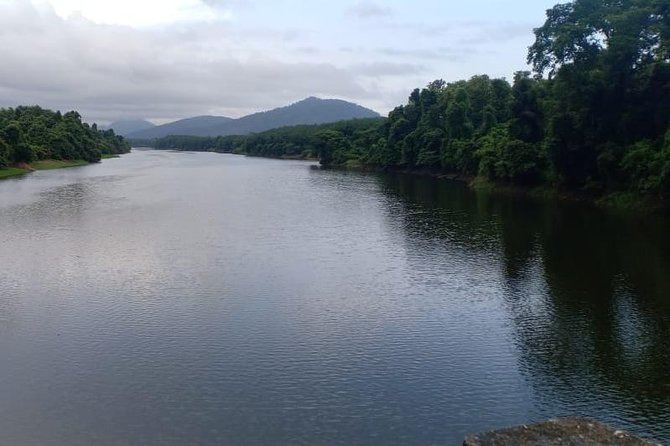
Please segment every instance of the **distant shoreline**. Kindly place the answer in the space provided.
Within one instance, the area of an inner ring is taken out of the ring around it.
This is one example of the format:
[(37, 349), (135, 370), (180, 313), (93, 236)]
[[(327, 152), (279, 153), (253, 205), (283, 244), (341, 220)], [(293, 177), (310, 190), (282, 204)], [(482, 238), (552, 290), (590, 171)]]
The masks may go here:
[[(51, 170), (74, 167), (79, 167), (94, 164), (85, 160), (41, 160), (26, 164), (21, 164), (21, 165), (4, 168), (0, 168), (0, 179), (12, 178), (25, 175), (35, 171)], [(101, 159), (119, 158), (119, 155), (103, 155)]]
[(616, 192), (600, 196), (577, 191), (566, 190), (550, 185), (523, 186), (487, 179), (480, 176), (473, 176), (460, 173), (449, 173), (438, 170), (423, 169), (387, 168), (358, 164), (349, 165), (333, 166), (326, 167), (318, 166), (324, 170), (383, 173), (395, 175), (404, 175), (420, 177), (428, 177), (463, 183), (472, 190), (503, 195), (513, 195), (535, 200), (579, 203), (606, 209), (630, 212), (637, 211), (644, 213), (660, 214), (670, 212), (670, 205), (660, 200), (625, 192)]

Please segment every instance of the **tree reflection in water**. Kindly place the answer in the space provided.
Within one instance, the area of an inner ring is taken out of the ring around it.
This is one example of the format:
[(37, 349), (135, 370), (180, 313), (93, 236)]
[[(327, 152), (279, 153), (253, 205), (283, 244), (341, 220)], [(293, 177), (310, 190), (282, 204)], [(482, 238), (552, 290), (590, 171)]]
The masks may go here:
[(438, 179), (382, 175), (379, 182), (387, 195), (395, 198), (407, 208), (403, 215), (408, 246), (416, 242), (442, 244), (467, 252), (475, 252), (499, 264), (506, 285), (502, 295), (512, 323), (519, 363), (533, 394), (538, 413), (550, 416), (569, 414), (596, 417), (626, 427), (640, 426), (652, 436), (670, 423), (670, 253), (666, 218), (657, 216), (621, 215), (580, 204), (543, 201), (516, 196), (475, 192), (460, 184)]

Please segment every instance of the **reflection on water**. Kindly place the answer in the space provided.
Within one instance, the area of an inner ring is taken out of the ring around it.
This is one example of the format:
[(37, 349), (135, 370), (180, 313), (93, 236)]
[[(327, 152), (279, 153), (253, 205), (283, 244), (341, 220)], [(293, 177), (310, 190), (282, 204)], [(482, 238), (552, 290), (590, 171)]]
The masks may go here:
[(0, 354), (4, 361), (0, 371), (0, 444), (33, 445), (199, 444), (254, 445), (277, 444), (332, 445), (459, 444), (466, 433), (563, 415), (588, 415), (666, 442), (670, 441), (670, 301), (670, 244), (664, 219), (616, 216), (586, 207), (475, 193), (462, 185), (435, 179), (312, 170), (307, 163), (253, 159), (224, 155), (141, 151), (94, 166), (36, 173), (22, 179), (0, 182)]
[(661, 218), (613, 215), (584, 206), (539, 202), (475, 192), (437, 180), (406, 177), (384, 178), (385, 192), (398, 197), (405, 203), (409, 238), (416, 233), (423, 239), (427, 229), (434, 244), (443, 240), (500, 260), (505, 287), (501, 290), (510, 319), (522, 369), (540, 407), (548, 414), (563, 413), (597, 417), (667, 440), (670, 430), (670, 277), (670, 240), (667, 236), (667, 221)]

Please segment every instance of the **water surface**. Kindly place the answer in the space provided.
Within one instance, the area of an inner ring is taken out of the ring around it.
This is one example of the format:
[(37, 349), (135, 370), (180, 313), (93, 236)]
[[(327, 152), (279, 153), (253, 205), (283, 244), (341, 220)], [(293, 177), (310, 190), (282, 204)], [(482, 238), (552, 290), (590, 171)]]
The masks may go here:
[(478, 194), (459, 184), (434, 179), (312, 170), (309, 163), (244, 158), (230, 155), (136, 151), (123, 157), (80, 168), (40, 172), (0, 182), (0, 428), (2, 445), (430, 445), (458, 445), (467, 433), (564, 415), (586, 415), (670, 444), (670, 240), (665, 219), (615, 215), (585, 207)]

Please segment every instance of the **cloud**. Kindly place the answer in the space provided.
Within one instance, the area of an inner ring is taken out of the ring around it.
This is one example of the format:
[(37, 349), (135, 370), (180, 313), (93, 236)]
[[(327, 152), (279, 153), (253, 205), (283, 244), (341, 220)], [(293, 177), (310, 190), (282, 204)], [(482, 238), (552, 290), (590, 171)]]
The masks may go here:
[(393, 11), (388, 7), (369, 2), (360, 2), (347, 9), (346, 14), (348, 16), (360, 19), (367, 19), (386, 18), (393, 15)]
[(74, 16), (79, 16), (97, 23), (106, 24), (114, 24), (138, 27), (154, 26), (179, 22), (195, 22), (224, 20), (230, 18), (230, 12), (224, 8), (224, 3), (215, 1), (216, 5), (210, 2), (206, 3), (201, 0), (127, 0), (101, 1), (79, 0), (51, 0), (47, 3), (42, 0), (32, 0), (43, 8), (52, 8), (60, 17), (67, 18)]
[(249, 112), (281, 105), (313, 95), (353, 98), (370, 97), (353, 73), (329, 63), (290, 61), (282, 57), (282, 47), (273, 51), (266, 47), (265, 37), (255, 43), (250, 35), (245, 35), (243, 48), (239, 46), (240, 35), (222, 24), (199, 25), (175, 30), (154, 29), (142, 30), (110, 25), (99, 25), (80, 17), (63, 19), (52, 11), (41, 11), (25, 2), (0, 8), (0, 45), (3, 49), (3, 62), (0, 67), (0, 106), (37, 103), (50, 108), (81, 110), (83, 114), (93, 120), (107, 121), (119, 118), (144, 118), (163, 120), (199, 114), (220, 114), (238, 116)]
[(532, 24), (526, 23), (503, 23), (501, 24), (490, 24), (480, 25), (475, 28), (477, 31), (463, 37), (458, 40), (459, 44), (466, 45), (478, 45), (488, 43), (498, 43), (521, 38), (525, 38), (531, 35)]
[(468, 58), (475, 57), (480, 51), (479, 49), (465, 46), (443, 46), (432, 49), (406, 49), (391, 47), (378, 48), (377, 53), (394, 57), (433, 60), (447, 60), (460, 63), (465, 62)]
[(355, 65), (351, 67), (354, 72), (365, 76), (378, 78), (383, 77), (400, 76), (415, 75), (425, 72), (425, 67), (417, 64), (388, 62), (374, 62), (370, 63), (364, 63)]
[(353, 101), (384, 113), (405, 100), (411, 90), (439, 77), (451, 81), (483, 73), (504, 77), (525, 66), (525, 50), (532, 40), (532, 16), (521, 16), (533, 8), (541, 16), (549, 0), (537, 0), (497, 11), (494, 17), (481, 15), (476, 0), (469, 4), (417, 0), (413, 3), (354, 0), (327, 3), (304, 0), (117, 0), (110, 2), (86, 0), (0, 0), (0, 107), (32, 103), (55, 109), (78, 109), (87, 120), (102, 122), (133, 117), (162, 121), (204, 114), (236, 116), (280, 106), (311, 96), (334, 97)]

